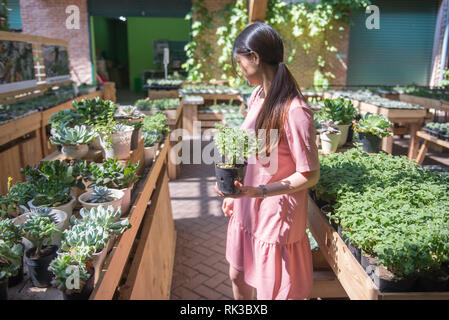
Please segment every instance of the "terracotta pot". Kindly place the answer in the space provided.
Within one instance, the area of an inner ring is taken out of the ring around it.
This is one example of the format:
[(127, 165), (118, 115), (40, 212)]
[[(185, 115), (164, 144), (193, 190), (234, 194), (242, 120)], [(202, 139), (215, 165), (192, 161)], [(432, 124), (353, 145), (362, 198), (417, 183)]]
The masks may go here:
[(131, 195), (134, 184), (129, 187), (124, 189), (121, 189), (121, 190), (124, 194), (121, 205), (122, 216), (128, 214), (130, 209), (131, 201)]
[(116, 158), (122, 160), (129, 158), (131, 149), (131, 145), (132, 135), (134, 130), (131, 126), (131, 130), (122, 132), (118, 132), (111, 135), (112, 145), (108, 146), (106, 141), (101, 136), (100, 140), (103, 150), (103, 154), (106, 159), (112, 159)]
[(90, 198), (91, 198), (91, 193), (92, 195), (93, 190), (86, 192), (79, 196), (78, 200), (82, 206), (88, 210), (89, 210), (94, 207), (97, 207), (101, 205), (105, 208), (109, 206), (113, 206), (115, 210), (117, 210), (122, 207), (121, 206), (124, 195), (124, 192), (120, 190), (116, 189), (108, 189), (113, 192), (112, 193), (115, 200), (110, 202), (102, 203), (91, 203), (86, 201)]

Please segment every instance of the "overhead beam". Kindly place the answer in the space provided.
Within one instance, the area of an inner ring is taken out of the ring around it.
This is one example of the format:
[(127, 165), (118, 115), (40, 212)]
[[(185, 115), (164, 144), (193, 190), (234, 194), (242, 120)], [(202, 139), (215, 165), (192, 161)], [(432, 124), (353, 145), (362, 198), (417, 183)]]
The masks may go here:
[(269, 0), (250, 0), (249, 3), (249, 24), (251, 24), (257, 21), (264, 22), (265, 20), (266, 12), (268, 1)]

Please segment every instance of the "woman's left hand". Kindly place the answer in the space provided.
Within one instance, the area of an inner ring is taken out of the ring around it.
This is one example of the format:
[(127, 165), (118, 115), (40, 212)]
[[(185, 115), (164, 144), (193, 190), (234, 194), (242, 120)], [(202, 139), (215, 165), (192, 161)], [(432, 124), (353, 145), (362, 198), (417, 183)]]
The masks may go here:
[(226, 195), (219, 191), (217, 183), (215, 187), (216, 191), (220, 197), (235, 198), (259, 197), (263, 196), (262, 195), (262, 192), (260, 188), (256, 187), (247, 186), (243, 186), (239, 181), (235, 180), (234, 184), (236, 188), (240, 190), (240, 193), (236, 194)]

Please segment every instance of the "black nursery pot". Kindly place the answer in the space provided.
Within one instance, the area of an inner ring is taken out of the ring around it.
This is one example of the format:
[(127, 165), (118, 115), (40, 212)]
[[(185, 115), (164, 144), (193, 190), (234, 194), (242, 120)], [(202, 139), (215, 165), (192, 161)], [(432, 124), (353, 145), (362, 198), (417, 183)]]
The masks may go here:
[(436, 292), (447, 291), (448, 287), (449, 275), (435, 272), (423, 272), (418, 274), (418, 278), (417, 280), (419, 287), (420, 291), (427, 292)]
[(351, 123), (349, 127), (348, 132), (347, 138), (345, 143), (347, 143), (352, 142), (353, 138), (354, 131), (353, 130), (353, 124)]
[(8, 279), (6, 278), (7, 279), (0, 280), (0, 300), (8, 300)]
[(90, 277), (86, 282), (84, 286), (79, 293), (74, 293), (68, 294), (64, 292), (63, 293), (63, 299), (66, 300), (88, 300), (94, 288), (94, 273), (93, 271)]
[(381, 143), (382, 139), (379, 137), (375, 135), (368, 133), (358, 133), (359, 137), (359, 143), (360, 141), (363, 145), (362, 147), (364, 152), (371, 153), (377, 153), (380, 151), (381, 147)]
[(24, 269), (23, 258), (22, 256), (20, 267), (17, 275), (9, 278), (8, 283), (8, 287), (13, 287), (19, 284), (23, 281), (24, 275)]
[(35, 252), (36, 248), (31, 248), (26, 251), (26, 264), (28, 268), (31, 280), (32, 280), (33, 286), (42, 288), (50, 286), (53, 276), (52, 272), (48, 270), (49, 265), (51, 262), (57, 255), (58, 246), (54, 245), (52, 245), (43, 248), (48, 250), (47, 254), (38, 258), (30, 258)]
[(417, 280), (416, 275), (411, 275), (404, 277), (399, 277), (395, 276), (391, 277), (391, 273), (390, 273), (380, 266), (376, 266), (374, 271), (372, 275), (374, 283), (378, 288), (382, 292), (407, 292), (412, 291), (416, 284)]
[(230, 168), (221, 168), (219, 163), (215, 165), (215, 170), (218, 188), (223, 194), (227, 195), (236, 194), (240, 191), (235, 187), (234, 183), (235, 179), (242, 183), (244, 178), (247, 164), (237, 164)]

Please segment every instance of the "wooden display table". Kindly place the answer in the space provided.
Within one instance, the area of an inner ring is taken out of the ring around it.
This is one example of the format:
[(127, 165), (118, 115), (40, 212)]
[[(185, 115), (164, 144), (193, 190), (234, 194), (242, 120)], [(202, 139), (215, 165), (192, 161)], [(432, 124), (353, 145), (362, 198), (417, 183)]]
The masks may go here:
[(167, 90), (161, 89), (147, 89), (147, 98), (151, 100), (169, 98), (179, 98), (179, 89), (171, 89)]
[(104, 266), (98, 282), (90, 298), (92, 300), (107, 300), (118, 299), (122, 300), (169, 299), (173, 269), (176, 240), (176, 235), (172, 213), (168, 184), (167, 165), (167, 158), (169, 146), (169, 139), (168, 134), (159, 150), (154, 163), (151, 168), (140, 180), (133, 192), (131, 209), (128, 217), (132, 227), (117, 239), (110, 254), (106, 258)]
[(394, 292), (384, 293), (380, 292), (374, 283), (352, 254), (344, 242), (335, 230), (324, 217), (312, 198), (308, 194), (308, 227), (319, 246), (322, 252), (324, 257), (329, 264), (341, 285), (344, 289), (350, 299), (367, 300), (407, 299), (449, 299), (449, 292)]
[(421, 147), (416, 158), (416, 162), (421, 165), (426, 155), (429, 145), (432, 143), (436, 144), (442, 147), (447, 148), (449, 149), (449, 141), (442, 140), (423, 131), (418, 131), (416, 134), (418, 138), (420, 138), (424, 139), (424, 142)]

